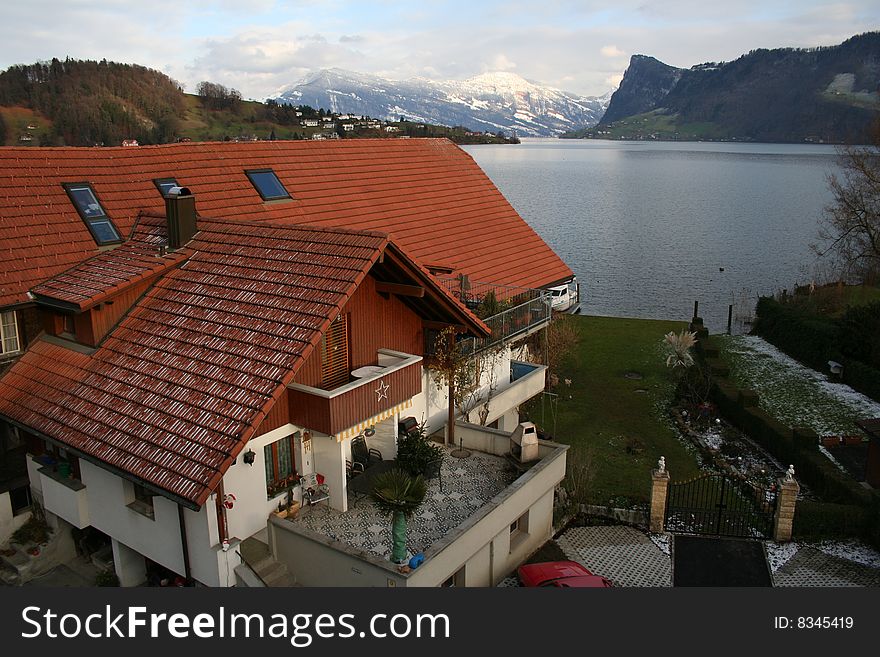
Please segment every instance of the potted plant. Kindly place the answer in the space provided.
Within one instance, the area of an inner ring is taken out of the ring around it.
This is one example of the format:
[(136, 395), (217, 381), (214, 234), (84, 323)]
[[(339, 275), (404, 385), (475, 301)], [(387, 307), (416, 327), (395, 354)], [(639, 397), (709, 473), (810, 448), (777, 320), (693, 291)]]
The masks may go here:
[(420, 475), (428, 477), (435, 468), (438, 461), (442, 461), (444, 452), (441, 446), (430, 441), (426, 435), (425, 425), (423, 424), (417, 428), (399, 437), (398, 444), (397, 460), (402, 469), (412, 476)]
[(391, 558), (393, 562), (400, 564), (406, 562), (406, 519), (412, 515), (422, 503), (426, 495), (427, 487), (423, 477), (419, 475), (414, 477), (405, 471), (396, 468), (377, 476), (370, 494), (374, 504), (381, 513), (392, 515), (392, 553)]
[(280, 518), (295, 517), (298, 512), (300, 507), (300, 503), (294, 499), (293, 490), (300, 482), (302, 478), (295, 472), (275, 484), (273, 495), (286, 489), (286, 495), (278, 503), (277, 510), (273, 512)]

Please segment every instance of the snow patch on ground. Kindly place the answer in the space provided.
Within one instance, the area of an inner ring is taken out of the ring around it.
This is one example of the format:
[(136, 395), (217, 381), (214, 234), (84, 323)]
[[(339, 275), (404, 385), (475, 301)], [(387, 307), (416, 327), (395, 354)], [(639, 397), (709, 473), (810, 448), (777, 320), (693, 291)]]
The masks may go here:
[(823, 541), (818, 543), (792, 542), (783, 544), (772, 542), (766, 542), (768, 562), (772, 572), (776, 572), (798, 553), (800, 548), (812, 548), (829, 555), (872, 568), (880, 568), (880, 552), (855, 539), (847, 541)]
[(670, 547), (670, 538), (669, 534), (658, 534), (652, 533), (648, 535), (650, 539), (662, 553), (668, 556), (671, 554)]
[(721, 430), (714, 427), (709, 429), (705, 432), (700, 434), (703, 441), (708, 448), (712, 450), (720, 450), (721, 447), (724, 441)]
[(759, 394), (761, 406), (780, 421), (790, 426), (808, 426), (822, 436), (859, 434), (853, 420), (869, 417), (880, 417), (880, 404), (843, 384), (831, 381), (823, 374), (806, 367), (757, 336), (737, 336), (723, 339), (722, 344), (732, 368), (733, 375), (739, 385), (751, 388)]
[(781, 543), (768, 542), (766, 545), (768, 562), (772, 572), (776, 572), (796, 554), (799, 546), (795, 543)]
[(818, 450), (830, 461), (841, 471), (845, 473), (847, 472), (846, 470), (833, 456), (824, 446), (820, 445)]
[(880, 552), (856, 540), (849, 541), (826, 541), (810, 546), (827, 554), (870, 567), (875, 568), (880, 568)]

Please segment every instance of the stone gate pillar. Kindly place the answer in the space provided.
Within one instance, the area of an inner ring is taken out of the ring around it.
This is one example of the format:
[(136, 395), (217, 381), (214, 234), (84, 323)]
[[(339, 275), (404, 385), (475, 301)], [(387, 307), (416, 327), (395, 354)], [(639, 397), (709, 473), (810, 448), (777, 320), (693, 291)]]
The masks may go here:
[(777, 542), (789, 542), (792, 537), (793, 521), (797, 497), (799, 490), (799, 485), (794, 478), (794, 466), (790, 465), (784, 477), (777, 480), (778, 493), (774, 523), (773, 539)]
[(649, 532), (659, 533), (664, 531), (665, 517), (668, 488), (670, 477), (665, 465), (665, 458), (661, 457), (658, 463), (658, 468), (652, 471), (652, 488), (650, 509)]

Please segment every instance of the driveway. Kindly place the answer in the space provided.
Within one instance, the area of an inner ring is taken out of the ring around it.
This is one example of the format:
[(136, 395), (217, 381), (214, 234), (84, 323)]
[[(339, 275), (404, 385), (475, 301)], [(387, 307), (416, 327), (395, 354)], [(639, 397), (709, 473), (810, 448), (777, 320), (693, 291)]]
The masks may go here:
[[(670, 552), (670, 534), (650, 534), (628, 526), (599, 526), (595, 527), (570, 527), (556, 541), (568, 558), (580, 562), (592, 571), (612, 580), (617, 587), (645, 587), (672, 586), (672, 566)], [(880, 587), (880, 553), (862, 544), (851, 542), (798, 543), (779, 544), (765, 541), (762, 549), (766, 549), (773, 587), (820, 587), (845, 586)], [(763, 544), (754, 541), (754, 548)]]

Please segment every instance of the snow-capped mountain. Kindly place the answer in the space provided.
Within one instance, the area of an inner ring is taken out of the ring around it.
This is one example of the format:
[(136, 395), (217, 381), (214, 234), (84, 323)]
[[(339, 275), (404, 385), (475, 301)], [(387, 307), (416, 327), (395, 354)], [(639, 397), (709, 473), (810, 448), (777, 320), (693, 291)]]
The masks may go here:
[(374, 76), (337, 69), (326, 69), (308, 76), (299, 83), (280, 90), (276, 96), (278, 102), (309, 105), (313, 107), (383, 119), (406, 119), (450, 126), (460, 125), (476, 131), (502, 131), (523, 136), (553, 136), (568, 130), (595, 125), (603, 116), (612, 92), (600, 97), (585, 97), (544, 86), (508, 72), (487, 73), (461, 81), (435, 81), (419, 78), (402, 81), (393, 81)]

